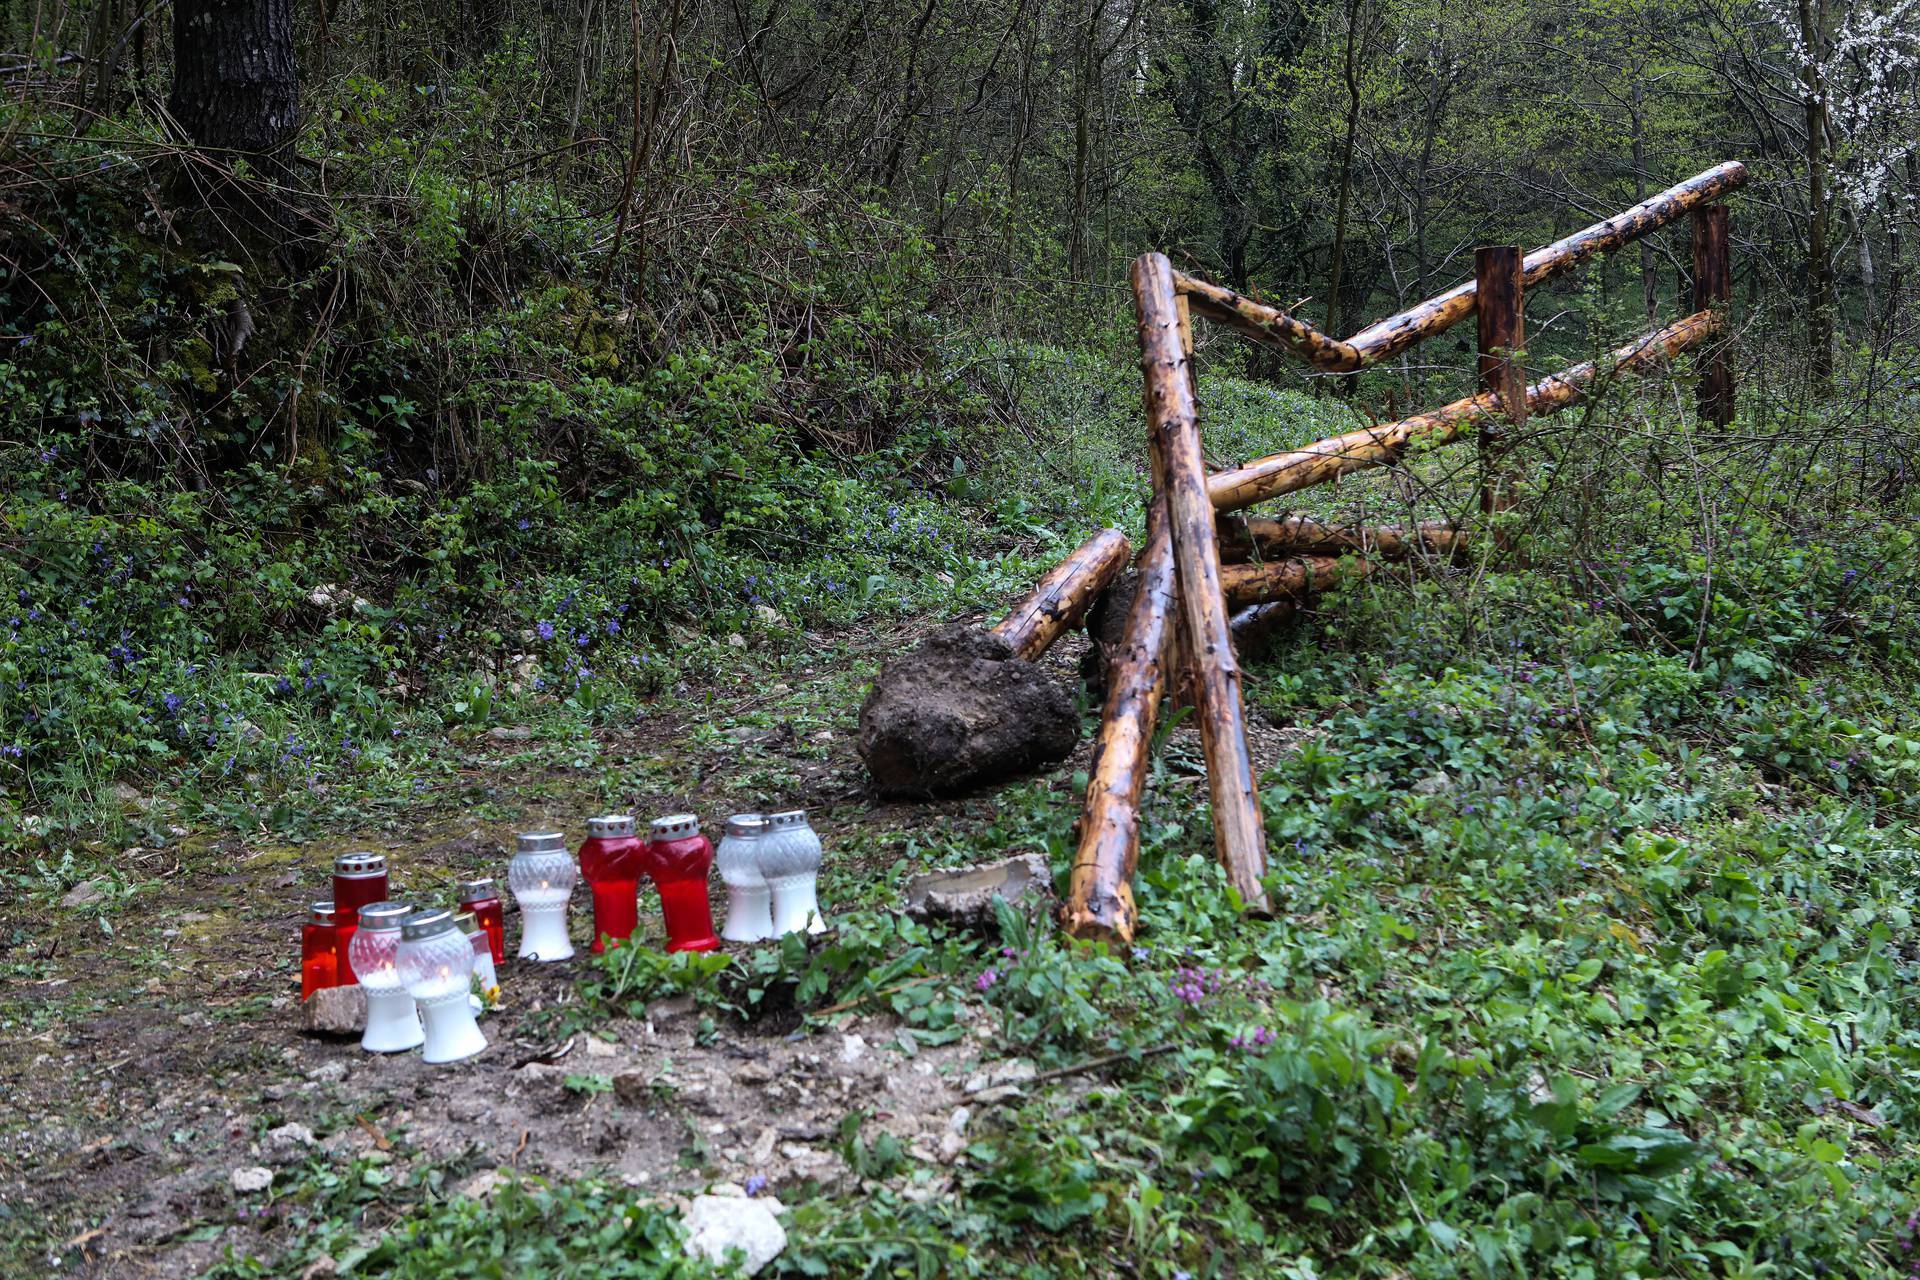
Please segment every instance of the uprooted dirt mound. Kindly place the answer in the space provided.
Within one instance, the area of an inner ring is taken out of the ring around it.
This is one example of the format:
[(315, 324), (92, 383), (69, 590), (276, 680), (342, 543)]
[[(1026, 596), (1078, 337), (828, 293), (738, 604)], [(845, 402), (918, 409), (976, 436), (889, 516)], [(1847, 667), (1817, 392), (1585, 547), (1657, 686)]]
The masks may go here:
[(885, 664), (861, 710), (859, 751), (877, 788), (883, 795), (917, 797), (953, 794), (1056, 762), (1070, 754), (1079, 736), (1079, 719), (1071, 693), (1038, 666), (1013, 657), (1005, 639), (967, 624), (954, 624), (937, 632), (916, 649)]

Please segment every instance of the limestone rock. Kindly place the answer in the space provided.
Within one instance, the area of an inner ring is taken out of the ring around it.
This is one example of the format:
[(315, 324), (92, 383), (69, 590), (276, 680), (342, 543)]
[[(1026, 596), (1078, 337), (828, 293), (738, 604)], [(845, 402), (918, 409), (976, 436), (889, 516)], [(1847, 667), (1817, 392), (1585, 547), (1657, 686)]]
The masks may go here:
[(366, 1010), (364, 989), (357, 984), (343, 987), (322, 988), (301, 1003), (302, 1029), (313, 1034), (336, 1036), (359, 1036), (364, 1026)]
[(230, 1184), (237, 1193), (250, 1194), (266, 1190), (272, 1183), (274, 1175), (271, 1169), (261, 1166), (239, 1167), (232, 1170), (230, 1176)]
[(741, 1197), (703, 1195), (695, 1198), (685, 1216), (688, 1254), (718, 1263), (726, 1262), (730, 1249), (738, 1249), (744, 1256), (744, 1269), (748, 1275), (756, 1274), (784, 1250), (787, 1240), (786, 1233), (769, 1205), (760, 1200)]

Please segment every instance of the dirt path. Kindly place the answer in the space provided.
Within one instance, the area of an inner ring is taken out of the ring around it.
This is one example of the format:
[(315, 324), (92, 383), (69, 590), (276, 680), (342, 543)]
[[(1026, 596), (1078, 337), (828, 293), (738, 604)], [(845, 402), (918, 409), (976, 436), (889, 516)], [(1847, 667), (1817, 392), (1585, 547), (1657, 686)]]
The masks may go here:
[[(402, 1178), (411, 1163), (468, 1156), (467, 1191), (482, 1192), (507, 1169), (553, 1176), (599, 1171), (666, 1195), (761, 1177), (775, 1190), (797, 1179), (832, 1185), (847, 1173), (835, 1148), (842, 1117), (861, 1110), (928, 1162), (950, 1163), (960, 1150), (983, 1070), (984, 1027), (946, 1045), (903, 1051), (891, 1016), (850, 1011), (810, 1035), (772, 1018), (748, 1028), (704, 1020), (687, 998), (657, 1000), (638, 1015), (564, 1035), (555, 1032), (581, 963), (506, 967), (506, 1007), (482, 1021), (491, 1048), (468, 1064), (434, 1069), (408, 1054), (384, 1058), (297, 1031), (297, 936), (304, 903), (326, 895), (331, 855), (341, 848), (379, 848), (393, 863), (396, 897), (440, 899), (465, 875), (502, 874), (513, 831), (549, 822), (577, 832), (585, 816), (618, 803), (643, 815), (689, 807), (707, 824), (775, 797), (809, 807), (833, 857), (822, 887), (826, 904), (891, 902), (890, 872), (910, 838), (935, 847), (953, 830), (991, 821), (997, 796), (934, 804), (873, 806), (852, 743), (860, 693), (878, 658), (911, 638), (905, 631), (842, 646), (829, 659), (687, 692), (633, 728), (596, 732), (590, 768), (555, 767), (515, 733), (482, 736), (463, 751), (455, 778), (383, 824), (298, 846), (231, 832), (188, 835), (181, 853), (124, 855), (138, 888), (102, 937), (84, 913), (27, 919), (16, 903), (0, 909), (0, 931), (21, 940), (6, 955), (38, 960), (36, 979), (14, 983), (4, 999), (17, 1031), (0, 1044), (0, 1078), (14, 1118), (0, 1125), (0, 1208), (68, 1241), (57, 1274), (177, 1277), (194, 1275), (227, 1251), (273, 1257), (289, 1235), (262, 1197), (235, 1191), (234, 1170), (389, 1154)], [(1043, 784), (1069, 788), (1088, 751), (1086, 743)], [(1084, 640), (1060, 644), (1048, 664), (1070, 674)]]

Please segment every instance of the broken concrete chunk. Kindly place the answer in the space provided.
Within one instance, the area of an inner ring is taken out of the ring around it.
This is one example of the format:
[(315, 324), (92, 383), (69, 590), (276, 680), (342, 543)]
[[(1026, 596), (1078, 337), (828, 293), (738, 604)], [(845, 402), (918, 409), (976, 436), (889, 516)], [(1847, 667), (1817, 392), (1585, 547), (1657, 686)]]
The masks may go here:
[(940, 919), (974, 928), (990, 927), (995, 919), (994, 901), (1003, 900), (1018, 907), (1023, 914), (1049, 911), (1053, 900), (1051, 869), (1043, 856), (1031, 851), (995, 862), (945, 869), (916, 877), (907, 885), (905, 905), (908, 914), (920, 919)]

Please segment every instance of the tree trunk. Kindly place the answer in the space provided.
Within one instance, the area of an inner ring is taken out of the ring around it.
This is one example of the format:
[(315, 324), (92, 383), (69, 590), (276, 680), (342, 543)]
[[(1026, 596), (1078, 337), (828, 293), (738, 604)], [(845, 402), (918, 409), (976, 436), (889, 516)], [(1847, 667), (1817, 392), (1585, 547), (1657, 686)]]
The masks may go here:
[(1808, 196), (1809, 213), (1806, 266), (1807, 316), (1810, 378), (1817, 393), (1832, 390), (1834, 324), (1833, 269), (1828, 234), (1829, 230), (1825, 140), (1828, 113), (1820, 66), (1824, 50), (1824, 0), (1799, 0), (1799, 15), (1802, 32), (1801, 71), (1807, 140)]
[(1338, 192), (1329, 270), (1326, 326), (1329, 333), (1338, 333), (1340, 328), (1340, 291), (1352, 188), (1352, 161), (1361, 103), (1357, 65), (1361, 0), (1349, 0), (1347, 7), (1347, 27), (1344, 58), (1344, 82), (1347, 94), (1347, 110), (1338, 166)]
[(174, 7), (174, 78), (168, 110), (199, 147), (245, 155), (266, 173), (284, 172), (286, 152), (300, 125), (291, 0), (176, 0)]

